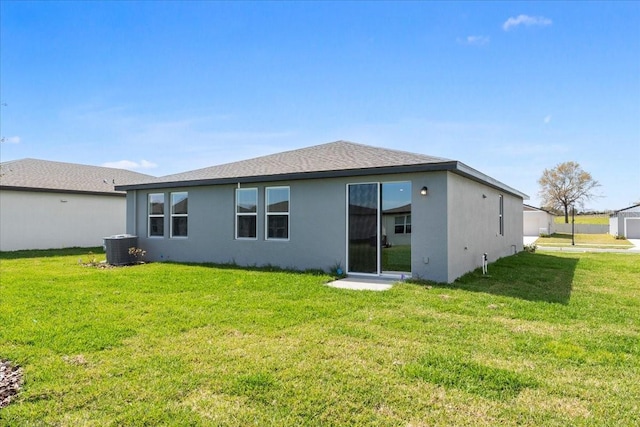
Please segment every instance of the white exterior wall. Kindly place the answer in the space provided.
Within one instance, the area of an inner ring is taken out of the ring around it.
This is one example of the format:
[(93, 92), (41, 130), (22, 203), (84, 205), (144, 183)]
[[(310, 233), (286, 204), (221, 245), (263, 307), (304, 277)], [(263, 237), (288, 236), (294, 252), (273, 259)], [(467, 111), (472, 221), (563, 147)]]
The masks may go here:
[(386, 214), (382, 216), (383, 228), (383, 234), (386, 234), (388, 242), (393, 246), (406, 245), (411, 245), (411, 233), (397, 234), (395, 232), (395, 218), (399, 216), (403, 216), (410, 215), (410, 213), (405, 213), (403, 214)]
[(125, 197), (119, 196), (21, 191), (0, 190), (0, 251), (9, 251), (27, 249), (43, 249), (73, 247), (87, 247), (102, 246), (104, 237), (125, 232), (126, 222), (126, 204)]
[(610, 217), (609, 220), (609, 234), (613, 236), (617, 236), (618, 234), (618, 220), (617, 216), (615, 217)]
[(542, 211), (523, 211), (523, 234), (526, 236), (539, 236), (542, 232), (545, 229), (547, 234), (554, 234), (554, 221), (553, 216), (546, 212)]

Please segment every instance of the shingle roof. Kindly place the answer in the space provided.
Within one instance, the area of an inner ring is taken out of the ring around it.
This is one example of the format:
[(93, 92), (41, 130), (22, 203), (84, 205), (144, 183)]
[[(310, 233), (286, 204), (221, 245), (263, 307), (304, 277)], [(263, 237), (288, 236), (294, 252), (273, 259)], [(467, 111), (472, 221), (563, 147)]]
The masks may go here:
[(329, 143), (255, 158), (162, 177), (155, 181), (160, 182), (204, 180), (243, 177), (268, 176), (286, 174), (292, 174), (329, 171), (349, 170), (446, 162), (452, 160), (437, 157), (369, 146), (345, 141), (338, 141)]
[(553, 215), (554, 214), (545, 209), (532, 206), (527, 204), (523, 204), (523, 210), (526, 211), (539, 211), (548, 213)]
[(407, 213), (411, 213), (411, 203), (401, 206), (385, 210), (381, 213), (386, 214), (396, 214)]
[(124, 194), (124, 192), (115, 190), (114, 186), (120, 184), (133, 184), (148, 181), (155, 177), (122, 169), (58, 162), (28, 158), (19, 160), (0, 163), (0, 189), (16, 189), (73, 192), (89, 193)]
[(455, 160), (376, 147), (345, 141), (337, 141), (314, 146), (196, 170), (152, 179), (141, 183), (127, 183), (116, 186), (120, 190), (173, 188), (207, 185), (325, 178), (329, 177), (400, 173), (427, 171), (450, 171), (525, 198), (529, 196)]

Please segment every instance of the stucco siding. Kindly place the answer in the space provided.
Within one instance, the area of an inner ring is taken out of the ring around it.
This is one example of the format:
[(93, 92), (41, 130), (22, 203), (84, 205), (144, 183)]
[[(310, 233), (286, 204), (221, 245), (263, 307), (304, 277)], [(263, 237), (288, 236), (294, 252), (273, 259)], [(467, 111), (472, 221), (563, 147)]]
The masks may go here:
[(526, 236), (538, 236), (543, 233), (548, 234), (554, 234), (554, 221), (553, 216), (546, 212), (542, 211), (523, 211), (523, 234)]
[[(446, 282), (446, 171), (437, 173), (405, 174), (311, 180), (298, 180), (287, 183), (280, 182), (251, 184), (243, 184), (242, 188), (258, 188), (257, 240), (235, 240), (235, 185), (192, 187), (173, 189), (128, 191), (129, 212), (137, 212), (134, 218), (130, 217), (127, 232), (138, 235), (139, 246), (147, 250), (147, 260), (166, 261), (232, 263), (240, 265), (273, 265), (287, 268), (304, 269), (310, 268), (328, 270), (338, 264), (346, 268), (347, 233), (346, 226), (346, 192), (348, 184), (374, 182), (412, 181), (412, 269), (415, 276)], [(169, 238), (170, 215), (166, 212), (164, 220), (165, 237), (147, 237), (148, 193), (163, 192), (167, 202), (173, 190), (189, 192), (188, 238)], [(290, 232), (288, 241), (265, 240), (265, 187), (288, 185), (290, 189)], [(424, 185), (430, 186), (428, 197), (420, 196), (419, 189)]]
[[(490, 261), (522, 249), (522, 199), (504, 193), (504, 236), (498, 234), (498, 190), (446, 171), (428, 172), (317, 179), (253, 184), (242, 184), (242, 188), (257, 188), (258, 197), (257, 214), (257, 240), (235, 240), (235, 185), (184, 187), (174, 190), (189, 193), (188, 224), (188, 238), (170, 238), (169, 199), (173, 189), (128, 191), (129, 212), (136, 212), (136, 216), (130, 216), (127, 231), (139, 235), (139, 246), (147, 251), (147, 259), (155, 261), (165, 261), (233, 263), (240, 265), (272, 265), (286, 268), (327, 270), (339, 264), (344, 270), (347, 266), (347, 184), (407, 181), (411, 182), (411, 213), (412, 217), (411, 250), (411, 272), (414, 277), (443, 282), (449, 282), (480, 265), (482, 253), (488, 252)], [(289, 239), (285, 241), (265, 240), (265, 187), (289, 185), (290, 191)], [(148, 208), (147, 203), (148, 193), (165, 192), (166, 210), (164, 221), (165, 237), (147, 237)], [(428, 195), (422, 196), (419, 190), (424, 186), (428, 187)]]
[[(283, 185), (283, 183), (261, 183), (257, 185), (245, 184), (242, 188), (258, 188), (257, 239), (235, 239), (235, 190), (237, 186), (229, 185), (183, 188), (178, 189), (189, 193), (188, 238), (169, 238), (169, 215), (165, 215), (165, 237), (147, 237), (147, 195), (156, 191), (137, 191), (137, 227), (139, 238), (139, 245), (147, 250), (148, 260), (165, 260), (224, 263), (236, 263), (240, 265), (273, 265), (300, 269), (319, 268), (327, 270), (339, 262), (344, 269), (346, 248), (345, 243), (346, 230), (345, 219), (345, 184), (337, 180), (297, 181), (290, 184), (290, 217), (289, 240), (265, 240), (265, 212), (264, 203), (266, 187)], [(166, 191), (167, 200), (172, 189)]]
[(102, 246), (104, 237), (125, 232), (126, 222), (126, 205), (125, 198), (121, 196), (106, 196), (66, 193), (0, 190), (0, 251), (7, 251), (29, 249), (40, 249)]
[[(489, 263), (502, 257), (514, 254), (523, 249), (523, 208), (522, 199), (454, 174), (448, 173), (448, 239), (449, 243), (448, 254), (448, 276), (447, 281), (451, 282), (465, 273), (481, 266), (483, 254), (487, 252)], [(500, 206), (500, 195), (503, 195), (503, 234), (500, 234), (499, 218)]]
[[(447, 172), (420, 173), (412, 179), (412, 250), (411, 254), (412, 262), (412, 277), (417, 278), (431, 280), (438, 282), (448, 282), (447, 252), (448, 248), (447, 233), (448, 222), (447, 209)], [(427, 196), (420, 195), (420, 189), (424, 186), (428, 187)]]

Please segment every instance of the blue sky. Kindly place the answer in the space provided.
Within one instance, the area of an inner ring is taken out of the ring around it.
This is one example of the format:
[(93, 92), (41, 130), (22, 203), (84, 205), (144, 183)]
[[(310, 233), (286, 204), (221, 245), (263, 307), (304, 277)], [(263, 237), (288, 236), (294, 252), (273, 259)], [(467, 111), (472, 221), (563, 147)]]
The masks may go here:
[(239, 2), (21, 2), (5, 0), (0, 3), (1, 156), (2, 162), (27, 157), (96, 165), (119, 166), (159, 176), (337, 140), (344, 140), (456, 159), (530, 195), (529, 204), (539, 205), (537, 181), (543, 170), (564, 161), (577, 161), (600, 182), (599, 197), (585, 205), (594, 209), (622, 209), (640, 198), (640, 2)]

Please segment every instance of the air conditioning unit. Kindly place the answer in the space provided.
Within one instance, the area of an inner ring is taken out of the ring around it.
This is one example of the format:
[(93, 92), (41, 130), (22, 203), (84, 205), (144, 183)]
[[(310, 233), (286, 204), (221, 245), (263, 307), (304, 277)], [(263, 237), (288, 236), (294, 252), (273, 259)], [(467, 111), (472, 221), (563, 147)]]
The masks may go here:
[(134, 255), (129, 253), (129, 248), (137, 246), (137, 236), (125, 234), (120, 235), (116, 235), (104, 238), (104, 245), (106, 256), (106, 263), (113, 265), (126, 265), (133, 264), (135, 261)]

